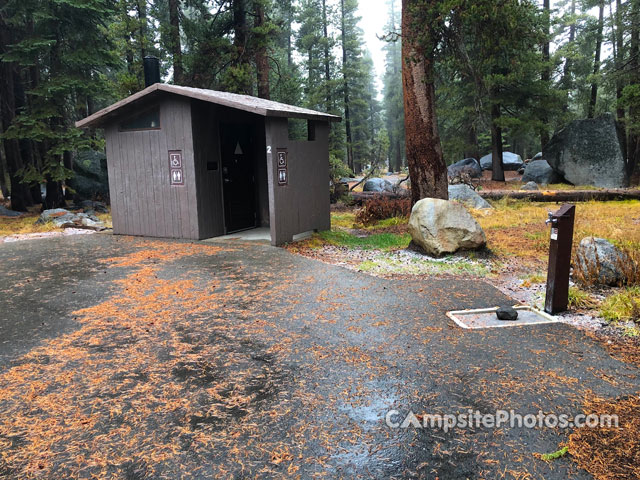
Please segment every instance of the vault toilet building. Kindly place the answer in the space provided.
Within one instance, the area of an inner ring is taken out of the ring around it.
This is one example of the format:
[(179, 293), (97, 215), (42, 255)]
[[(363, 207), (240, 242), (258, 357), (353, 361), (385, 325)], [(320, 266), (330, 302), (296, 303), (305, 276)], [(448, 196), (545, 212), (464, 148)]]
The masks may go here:
[[(326, 230), (330, 228), (328, 135), (331, 121), (340, 121), (340, 117), (253, 97), (202, 89), (156, 83), (76, 123), (77, 127), (104, 128), (105, 136), (113, 228), (116, 234), (172, 238), (203, 239), (258, 227), (269, 227), (273, 246), (291, 241), (295, 235), (314, 230)], [(307, 141), (290, 140), (288, 124), (291, 118), (307, 120)]]

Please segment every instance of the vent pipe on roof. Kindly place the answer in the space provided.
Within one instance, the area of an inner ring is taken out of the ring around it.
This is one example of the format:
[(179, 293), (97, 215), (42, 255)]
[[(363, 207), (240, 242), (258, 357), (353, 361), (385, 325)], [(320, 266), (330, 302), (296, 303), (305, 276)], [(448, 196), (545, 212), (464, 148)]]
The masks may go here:
[(143, 61), (145, 88), (156, 83), (161, 83), (160, 72), (160, 63), (158, 58), (153, 56), (145, 56)]

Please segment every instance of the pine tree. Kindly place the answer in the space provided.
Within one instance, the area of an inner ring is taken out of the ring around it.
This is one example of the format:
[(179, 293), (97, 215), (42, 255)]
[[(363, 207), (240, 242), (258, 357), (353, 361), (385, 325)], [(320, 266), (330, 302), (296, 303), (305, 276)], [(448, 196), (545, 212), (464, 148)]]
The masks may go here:
[(415, 0), (402, 0), (402, 30), (403, 86), (406, 140), (406, 154), (409, 168), (413, 204), (426, 197), (448, 199), (448, 193), (446, 167), (444, 162), (438, 129), (435, 102), (434, 71), (435, 51), (441, 35), (437, 12), (437, 1), (425, 2)]
[(402, 78), (401, 69), (402, 59), (400, 39), (400, 6), (397, 0), (390, 0), (389, 7), (390, 20), (386, 28), (387, 33), (386, 37), (387, 43), (386, 48), (385, 71), (383, 81), (383, 85), (385, 120), (389, 146), (389, 170), (399, 172), (403, 165), (404, 139), (405, 135), (404, 126), (404, 114), (402, 90)]
[[(12, 158), (7, 160), (10, 165), (23, 165), (20, 170), (12, 173), (12, 178), (27, 185), (46, 182), (45, 209), (65, 205), (62, 190), (63, 181), (71, 176), (73, 151), (93, 145), (92, 140), (73, 127), (73, 121), (88, 111), (109, 90), (104, 73), (118, 65), (109, 41), (106, 26), (114, 15), (113, 2), (106, 0), (47, 2), (9, 0), (3, 11), (3, 21), (15, 34), (10, 45), (4, 45), (5, 53), (2, 58), (3, 68), (13, 69), (13, 92), (3, 92), (13, 97), (13, 106), (21, 106), (20, 111), (14, 111), (14, 119), (3, 118), (5, 148), (14, 141), (27, 147), (31, 141), (33, 148), (14, 151), (10, 149)], [(15, 188), (16, 197), (20, 189)], [(39, 160), (31, 162), (30, 157)]]

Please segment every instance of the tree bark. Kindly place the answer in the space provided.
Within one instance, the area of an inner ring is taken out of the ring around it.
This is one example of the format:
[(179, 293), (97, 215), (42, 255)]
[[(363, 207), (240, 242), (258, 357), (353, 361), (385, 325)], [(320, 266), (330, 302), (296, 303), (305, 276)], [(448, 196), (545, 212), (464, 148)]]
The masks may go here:
[(426, 8), (421, 0), (402, 0), (402, 52), (403, 66), (402, 70), (405, 123), (405, 145), (411, 183), (412, 203), (428, 197), (435, 198), (448, 199), (448, 186), (447, 171), (443, 156), (438, 129), (435, 105), (435, 93), (433, 65), (435, 40), (429, 22), (418, 22), (413, 16), (420, 7)]
[[(270, 69), (267, 54), (267, 39), (262, 35), (257, 35), (258, 39), (257, 40), (258, 44), (256, 50), (255, 57), (257, 74), (258, 96), (265, 99), (270, 99), (270, 92), (269, 73)], [(265, 9), (262, 0), (258, 0), (254, 2), (254, 11), (255, 15), (254, 26), (258, 28), (263, 27), (265, 23)]]
[(178, 85), (182, 85), (184, 81), (183, 63), (182, 59), (180, 30), (180, 9), (179, 0), (169, 0), (169, 4), (170, 42), (171, 42), (170, 51), (173, 61), (173, 73), (174, 83)]
[(503, 162), (503, 151), (502, 130), (499, 125), (499, 121), (501, 117), (501, 108), (499, 104), (494, 103), (491, 108), (491, 130), (492, 152), (492, 180), (504, 182), (505, 180)]
[(355, 173), (359, 173), (359, 171), (354, 164), (352, 141), (350, 106), (350, 97), (348, 77), (347, 73), (348, 57), (346, 46), (345, 17), (345, 7), (344, 0), (341, 0), (341, 30), (343, 70), (343, 85), (344, 93), (345, 115), (345, 129), (346, 137), (347, 163), (350, 169)]
[[(601, 0), (599, 4), (599, 12), (598, 29), (596, 37), (596, 44), (594, 56), (594, 63), (593, 72), (594, 76), (600, 72), (601, 54), (602, 39), (603, 35), (604, 21), (604, 2)], [(598, 89), (598, 81), (594, 79), (591, 86), (591, 95), (587, 115), (588, 118), (594, 118), (597, 101)]]

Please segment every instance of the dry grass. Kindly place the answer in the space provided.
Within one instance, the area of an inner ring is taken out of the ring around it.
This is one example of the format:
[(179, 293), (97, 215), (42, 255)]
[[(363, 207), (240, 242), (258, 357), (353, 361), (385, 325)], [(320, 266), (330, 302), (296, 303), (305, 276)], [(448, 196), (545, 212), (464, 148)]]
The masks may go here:
[(51, 223), (40, 225), (36, 225), (35, 223), (40, 214), (31, 212), (20, 217), (6, 217), (0, 216), (0, 237), (18, 234), (41, 233), (55, 231), (61, 231), (62, 229), (56, 227)]
[[(549, 238), (549, 228), (545, 223), (548, 211), (558, 209), (559, 205), (548, 203), (539, 203), (508, 199), (504, 199), (494, 203), (495, 210), (472, 212), (486, 233), (489, 247), (500, 255), (517, 256), (526, 261), (532, 262), (545, 260), (548, 252)], [(592, 201), (576, 204), (576, 221), (574, 239), (576, 246), (583, 237), (592, 236), (605, 238), (619, 245), (634, 250), (640, 249), (640, 200), (601, 202)]]

